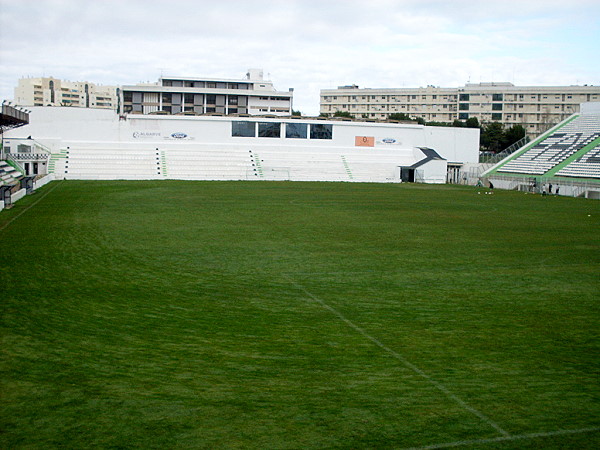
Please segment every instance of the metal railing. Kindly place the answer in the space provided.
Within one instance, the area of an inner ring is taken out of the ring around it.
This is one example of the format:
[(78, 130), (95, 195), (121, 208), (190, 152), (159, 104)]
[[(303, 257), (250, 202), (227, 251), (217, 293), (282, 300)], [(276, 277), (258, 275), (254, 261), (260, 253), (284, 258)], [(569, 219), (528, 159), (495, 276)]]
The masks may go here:
[(25, 174), (25, 171), (23, 167), (19, 162), (12, 158), (13, 154), (9, 153), (5, 153), (7, 154), (4, 154), (4, 160), (6, 161), (12, 166), (16, 169), (23, 174)]
[(564, 196), (594, 198), (600, 191), (600, 180), (596, 181), (590, 180), (579, 180), (561, 177), (529, 177), (525, 176), (521, 177), (493, 174), (488, 178), (497, 188), (508, 190), (517, 190), (530, 193), (558, 195)]
[(530, 140), (529, 136), (525, 136), (502, 151), (495, 154), (487, 155), (489, 154), (481, 155), (480, 153), (479, 162), (481, 163), (494, 164), (499, 162), (508, 156), (521, 148), (531, 141)]
[(50, 154), (46, 153), (6, 153), (5, 156), (15, 161), (48, 161)]

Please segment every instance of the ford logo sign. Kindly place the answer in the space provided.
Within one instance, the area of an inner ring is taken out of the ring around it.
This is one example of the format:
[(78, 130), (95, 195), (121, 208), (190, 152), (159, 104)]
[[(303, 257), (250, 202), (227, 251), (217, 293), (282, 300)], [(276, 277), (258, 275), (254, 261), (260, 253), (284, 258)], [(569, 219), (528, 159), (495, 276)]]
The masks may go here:
[(382, 142), (387, 144), (391, 144), (396, 143), (396, 140), (392, 138), (386, 138), (382, 139)]
[(175, 139), (184, 139), (188, 137), (186, 133), (180, 132), (176, 132), (171, 134), (171, 137)]

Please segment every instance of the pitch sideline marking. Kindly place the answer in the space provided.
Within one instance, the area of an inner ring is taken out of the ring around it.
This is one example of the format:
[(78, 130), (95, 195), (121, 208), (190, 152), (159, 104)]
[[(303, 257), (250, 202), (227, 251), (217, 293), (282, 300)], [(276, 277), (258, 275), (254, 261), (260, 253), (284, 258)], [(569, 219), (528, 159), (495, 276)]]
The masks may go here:
[(38, 199), (33, 203), (26, 208), (2, 226), (0, 228), (0, 232), (7, 228), (7, 227), (17, 219), (31, 208), (41, 201), (46, 196), (51, 192), (65, 180), (61, 180), (61, 181), (51, 187)]
[(486, 439), (470, 440), (451, 442), (419, 447), (412, 447), (404, 450), (429, 450), (445, 448), (456, 447), (465, 445), (482, 444), (498, 442), (532, 439), (543, 437), (548, 437), (572, 434), (579, 434), (600, 431), (600, 427), (588, 428), (572, 430), (560, 430), (552, 432), (544, 432), (516, 435), (499, 437)]
[(367, 339), (399, 361), (411, 370), (426, 380), (449, 398), (456, 402), (462, 407), (476, 416), (500, 433), (503, 437), (502, 439), (511, 438), (510, 434), (481, 412), (469, 405), (450, 391), (443, 385), (432, 378), (397, 352), (387, 346), (348, 319), (341, 313), (321, 299), (315, 296), (304, 287), (285, 274), (283, 275), (290, 283), (303, 292), (313, 300), (336, 316), (350, 327)]

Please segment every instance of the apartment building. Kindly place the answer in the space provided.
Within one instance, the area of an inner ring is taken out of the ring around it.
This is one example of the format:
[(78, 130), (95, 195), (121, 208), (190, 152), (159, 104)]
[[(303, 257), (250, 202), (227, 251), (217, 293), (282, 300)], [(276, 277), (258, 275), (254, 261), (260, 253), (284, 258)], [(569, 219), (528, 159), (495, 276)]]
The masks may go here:
[(14, 92), (14, 103), (20, 106), (64, 106), (94, 108), (117, 109), (118, 103), (118, 88), (114, 86), (107, 86), (86, 82), (74, 82), (48, 77), (40, 77), (38, 78), (21, 78)]
[(279, 116), (290, 115), (292, 111), (293, 88), (286, 92), (277, 91), (274, 87), (272, 82), (264, 79), (262, 69), (249, 69), (244, 79), (226, 79), (175, 77), (161, 77), (157, 83), (122, 86), (122, 113), (145, 114), (196, 114), (215, 113), (227, 115), (234, 114), (267, 115), (274, 115)]
[(339, 110), (347, 112), (358, 118), (383, 119), (394, 113), (404, 113), (413, 118), (421, 118), (428, 122), (452, 122), (456, 119), (463, 120), (476, 117), (480, 123), (496, 121), (508, 126), (519, 124), (523, 126), (530, 137), (536, 136), (578, 111), (580, 103), (600, 101), (600, 86), (516, 86), (509, 82), (467, 84), (461, 88), (447, 88), (428, 86), (424, 88), (360, 89), (357, 85), (341, 86), (336, 89), (321, 90), (320, 99), (320, 113), (332, 114)]

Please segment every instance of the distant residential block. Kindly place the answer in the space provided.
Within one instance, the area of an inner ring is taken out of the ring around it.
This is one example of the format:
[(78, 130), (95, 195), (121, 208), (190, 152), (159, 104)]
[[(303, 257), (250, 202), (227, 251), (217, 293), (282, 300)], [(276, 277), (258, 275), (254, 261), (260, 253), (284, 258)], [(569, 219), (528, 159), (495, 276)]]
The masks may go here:
[(92, 108), (117, 109), (118, 103), (117, 87), (100, 85), (84, 81), (73, 82), (49, 77), (42, 77), (38, 78), (21, 78), (14, 92), (14, 103), (21, 106), (64, 106)]
[(517, 86), (507, 82), (487, 82), (489, 83), (468, 84), (460, 88), (446, 88), (431, 86), (423, 88), (390, 88), (382, 89), (360, 88), (356, 85), (341, 86), (337, 89), (321, 89), (320, 100), (320, 113), (332, 114), (338, 111), (348, 112), (356, 117), (383, 119), (394, 113), (404, 113), (413, 118), (421, 118), (428, 122), (452, 122), (457, 119), (464, 120), (474, 117), (478, 119), (480, 123), (496, 121), (508, 126), (519, 124), (523, 126), (530, 137), (537, 136), (578, 111), (580, 103), (600, 101), (600, 86)]

